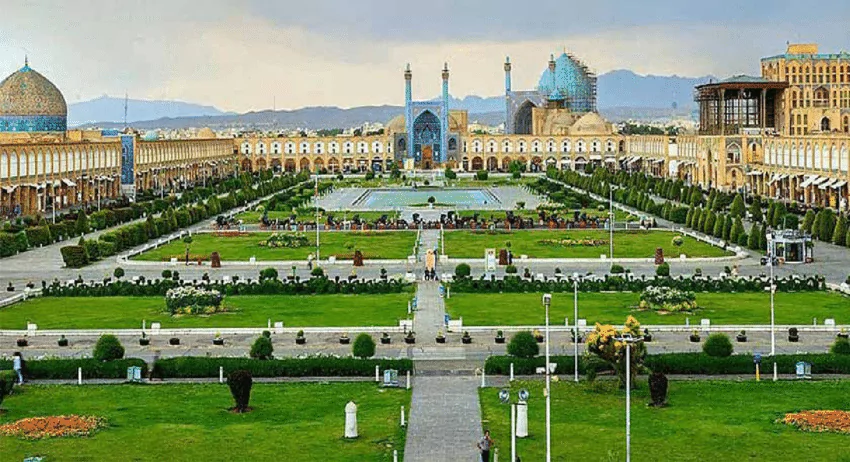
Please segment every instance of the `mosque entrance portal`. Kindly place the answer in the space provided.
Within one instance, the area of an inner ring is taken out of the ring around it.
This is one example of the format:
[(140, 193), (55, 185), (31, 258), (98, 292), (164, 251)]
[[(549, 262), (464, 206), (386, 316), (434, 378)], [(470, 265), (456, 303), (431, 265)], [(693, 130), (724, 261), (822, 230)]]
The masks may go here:
[(422, 146), (422, 157), (421, 155), (422, 163), (422, 167), (427, 170), (432, 168), (433, 158), (433, 149), (431, 145)]

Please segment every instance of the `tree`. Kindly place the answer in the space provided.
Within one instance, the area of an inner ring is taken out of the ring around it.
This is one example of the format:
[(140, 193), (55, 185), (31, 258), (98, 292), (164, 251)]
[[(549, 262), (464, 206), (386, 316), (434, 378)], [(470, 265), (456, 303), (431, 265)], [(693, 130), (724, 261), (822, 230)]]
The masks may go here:
[(656, 267), (656, 275), (659, 276), (665, 277), (669, 277), (670, 273), (670, 268), (669, 263), (665, 262), (662, 263)]
[(810, 208), (806, 213), (803, 222), (803, 231), (811, 234), (813, 231), (813, 226), (815, 221), (816, 213)]
[(759, 237), (760, 233), (759, 224), (754, 224), (749, 234), (747, 243), (747, 247), (752, 250), (758, 250), (760, 247)]
[(594, 330), (587, 335), (586, 340), (587, 348), (589, 353), (596, 356), (611, 365), (618, 375), (621, 389), (625, 387), (626, 361), (625, 363), (626, 348), (631, 348), (630, 357), (631, 384), (634, 389), (638, 369), (646, 355), (646, 348), (643, 342), (633, 343), (626, 343), (616, 339), (630, 333), (634, 337), (640, 337), (640, 323), (632, 316), (627, 317), (623, 330), (619, 331), (614, 326), (597, 324)]
[(760, 197), (754, 197), (749, 209), (752, 221), (755, 222), (760, 223), (763, 219), (762, 209)]
[(110, 361), (124, 358), (125, 350), (118, 339), (118, 338), (110, 334), (100, 336), (93, 350), (93, 358), (99, 361)]
[(272, 359), (274, 349), (270, 338), (262, 335), (256, 339), (250, 350), (250, 357), (255, 359), (264, 360)]
[(457, 173), (453, 171), (450, 167), (446, 167), (444, 174), (445, 178), (451, 180), (453, 180), (457, 178)]
[(277, 270), (273, 267), (269, 267), (264, 269), (259, 272), (259, 280), (262, 281), (269, 280), (273, 280), (277, 279), (279, 274)]
[(694, 211), (692, 218), (691, 224), (690, 228), (697, 230), (699, 227), (699, 223), (701, 219), (702, 214), (702, 210), (699, 208), (695, 208)]
[(743, 217), (745, 210), (746, 210), (744, 201), (742, 196), (739, 192), (735, 197), (730, 207), (730, 214), (735, 217)]
[(117, 279), (118, 279), (122, 278), (125, 274), (125, 271), (120, 267), (116, 267), (113, 272), (113, 276)]
[(471, 269), (470, 265), (465, 263), (461, 263), (456, 266), (455, 271), (455, 276), (459, 278), (469, 277), (471, 273)]
[(533, 358), (539, 354), (539, 345), (530, 331), (520, 331), (513, 336), (508, 345), (507, 350), (509, 355), (520, 358)]
[(77, 219), (75, 223), (75, 233), (81, 235), (87, 233), (90, 229), (89, 221), (87, 216), (84, 210), (80, 210), (78, 214)]
[(726, 217), (725, 215), (720, 215), (715, 221), (714, 227), (712, 235), (718, 238), (722, 238), (725, 225)]
[(16, 382), (17, 378), (15, 374), (12, 370), (4, 370), (0, 372), (0, 403), (1, 405), (5, 397), (11, 393), (13, 389)]
[(784, 202), (774, 202), (773, 206), (774, 210), (771, 219), (770, 223), (771, 227), (775, 229), (782, 226), (782, 219), (787, 212)]
[(848, 222), (846, 216), (843, 214), (841, 214), (836, 222), (833, 232), (832, 240), (833, 244), (838, 245), (844, 245), (846, 242), (846, 237), (848, 230)]
[(370, 334), (362, 333), (357, 336), (352, 347), (352, 355), (358, 358), (367, 359), (372, 357), (375, 355), (376, 343)]
[(651, 401), (650, 405), (654, 407), (662, 407), (666, 405), (667, 394), (668, 390), (668, 379), (664, 373), (653, 371), (649, 378), (649, 382)]
[(734, 223), (735, 220), (731, 216), (727, 216), (726, 220), (725, 220), (723, 233), (722, 238), (724, 240), (729, 241), (731, 236), (731, 231), (733, 227)]
[(253, 381), (251, 373), (246, 370), (238, 370), (228, 374), (227, 383), (235, 402), (235, 406), (232, 410), (239, 413), (248, 412), (250, 409), (248, 405), (250, 400), (250, 395)]

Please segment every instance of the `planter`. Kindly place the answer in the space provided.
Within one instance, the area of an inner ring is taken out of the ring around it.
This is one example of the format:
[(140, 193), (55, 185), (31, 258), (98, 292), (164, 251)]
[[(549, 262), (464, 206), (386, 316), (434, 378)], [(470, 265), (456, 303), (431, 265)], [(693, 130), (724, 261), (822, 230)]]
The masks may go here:
[(445, 344), (446, 342), (446, 337), (442, 336), (444, 337), (436, 337), (436, 343), (441, 344)]
[(391, 343), (391, 338), (389, 337), (381, 337), (380, 341), (381, 343), (382, 344), (387, 345)]
[(700, 336), (698, 335), (690, 335), (689, 338), (690, 342), (699, 343), (700, 341)]
[(28, 341), (25, 339), (17, 339), (16, 341), (16, 345), (19, 347), (24, 347), (28, 346)]
[(470, 337), (462, 337), (462, 339), (461, 339), (463, 344), (471, 344), (472, 342), (472, 338)]
[(406, 338), (404, 340), (406, 344), (415, 344), (415, 337), (404, 337)]
[(790, 342), (795, 342), (795, 343), (799, 341), (799, 335), (790, 335), (789, 333), (788, 340)]
[(139, 345), (142, 346), (148, 346), (150, 343), (150, 339), (148, 338), (139, 338)]
[(495, 337), (495, 343), (498, 344), (504, 344), (506, 341), (506, 337)]
[(745, 335), (737, 335), (736, 338), (737, 342), (742, 343), (746, 343), (747, 341), (747, 336)]
[(217, 338), (213, 339), (213, 344), (219, 346), (223, 346), (224, 344), (224, 339), (222, 338)]
[(169, 341), (169, 345), (175, 346), (179, 346), (180, 344), (180, 339), (175, 337), (176, 338), (170, 338)]
[(652, 342), (653, 335), (644, 335), (643, 338), (644, 342)]
[(299, 345), (305, 345), (306, 343), (306, 337), (296, 337), (296, 344)]
[(350, 343), (350, 338), (348, 337), (342, 337), (340, 338), (339, 339), (339, 343), (345, 345)]
[(850, 334), (846, 333), (838, 333), (837, 336), (837, 338), (847, 339), (850, 338)]
[(57, 343), (59, 347), (67, 347), (69, 343), (68, 339), (66, 338), (60, 338)]
[(545, 338), (545, 337), (541, 335), (542, 336), (536, 336), (535, 339), (537, 342), (538, 343), (543, 343)]

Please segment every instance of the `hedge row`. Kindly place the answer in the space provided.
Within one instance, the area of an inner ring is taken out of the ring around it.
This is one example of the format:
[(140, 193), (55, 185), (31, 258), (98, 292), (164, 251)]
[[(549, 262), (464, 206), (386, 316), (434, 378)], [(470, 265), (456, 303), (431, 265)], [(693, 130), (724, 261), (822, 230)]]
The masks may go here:
[[(409, 289), (410, 284), (400, 279), (376, 280), (356, 280), (351, 282), (337, 278), (315, 277), (304, 280), (283, 281), (276, 279), (267, 279), (260, 282), (252, 280), (225, 283), (200, 281), (197, 285), (202, 285), (207, 288), (217, 290), (226, 295), (303, 295), (326, 294), (377, 294), (400, 293)], [(186, 281), (176, 281), (171, 279), (136, 281), (120, 280), (90, 285), (81, 282), (64, 285), (56, 281), (49, 285), (42, 280), (42, 296), (67, 297), (132, 296), (165, 296), (169, 289), (182, 285), (193, 285), (194, 283)]]
[(153, 378), (192, 378), (219, 377), (219, 367), (224, 367), (224, 375), (242, 369), (250, 371), (254, 377), (367, 377), (374, 376), (376, 364), (382, 370), (395, 369), (402, 373), (413, 370), (413, 362), (409, 359), (359, 359), (351, 357), (316, 357), (264, 360), (241, 358), (178, 357), (158, 360), (153, 366)]
[[(127, 367), (136, 366), (141, 367), (143, 373), (147, 374), (147, 365), (142, 359), (125, 359), (106, 362), (101, 362), (90, 358), (88, 359), (55, 359), (25, 360), (25, 376), (29, 379), (53, 379), (76, 380), (78, 376), (78, 368), (82, 368), (83, 379), (107, 379), (126, 378)], [(12, 369), (12, 360), (0, 360), (0, 370)]]
[[(630, 279), (619, 275), (606, 275), (599, 279), (584, 278), (579, 283), (579, 290), (583, 292), (622, 291), (640, 292), (649, 286), (668, 287), (695, 292), (731, 293), (736, 292), (763, 292), (769, 285), (769, 280), (761, 277), (720, 278), (700, 277), (669, 277), (659, 276), (649, 277), (643, 276)], [(574, 292), (573, 280), (567, 277), (559, 281), (554, 278), (547, 278), (547, 280), (521, 278), (517, 276), (508, 276), (499, 280), (492, 274), (489, 279), (482, 276), (478, 279), (468, 278), (458, 278), (450, 284), (452, 291), (458, 293), (483, 293), (506, 292), (510, 293), (535, 292)], [(800, 277), (790, 276), (785, 278), (777, 278), (775, 282), (779, 292), (826, 291), (825, 277), (819, 276)]]
[[(753, 355), (735, 355), (723, 358), (712, 357), (702, 353), (669, 353), (667, 354), (648, 355), (643, 363), (647, 369), (672, 374), (706, 375), (749, 374), (754, 373)], [(818, 354), (799, 354), (797, 355), (776, 355), (776, 361), (779, 372), (785, 374), (794, 373), (796, 362), (801, 361), (812, 363), (812, 374), (850, 374), (850, 355)], [(497, 375), (509, 375), (510, 363), (514, 363), (514, 374), (519, 375), (534, 375), (537, 367), (544, 367), (545, 357), (526, 359), (505, 356), (490, 356), (485, 363), (486, 374)], [(550, 362), (558, 364), (557, 371), (562, 374), (573, 371), (574, 365), (573, 356), (551, 356)], [(585, 374), (589, 361), (582, 356), (579, 361), (579, 372)], [(594, 360), (589, 363), (599, 371), (610, 370), (605, 364)], [(773, 361), (765, 355), (762, 360), (762, 370), (768, 370)]]

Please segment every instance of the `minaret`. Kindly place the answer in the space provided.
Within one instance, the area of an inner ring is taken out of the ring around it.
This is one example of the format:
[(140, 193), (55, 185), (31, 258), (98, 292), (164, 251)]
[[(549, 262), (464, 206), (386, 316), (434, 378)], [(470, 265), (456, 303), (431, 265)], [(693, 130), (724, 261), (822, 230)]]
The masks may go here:
[(405, 120), (407, 143), (406, 152), (408, 158), (413, 156), (413, 133), (412, 126), (413, 128), (412, 111), (412, 74), (409, 62), (406, 66), (404, 73), (405, 83)]
[(435, 162), (442, 163), (447, 161), (448, 145), (448, 132), (449, 128), (448, 124), (449, 112), (449, 72), (447, 63), (444, 63), (444, 67), (442, 71), (442, 100), (441, 123), (441, 143), (439, 157)]
[(555, 77), (556, 65), (554, 57), (554, 54), (550, 54), (550, 59), (548, 65), (551, 77), (551, 84), (552, 86), (551, 91), (554, 92), (556, 88), (556, 79)]
[(511, 85), (511, 64), (509, 56), (506, 56), (504, 65), (505, 77), (505, 134), (513, 134), (513, 128), (511, 122), (511, 103), (510, 99)]

